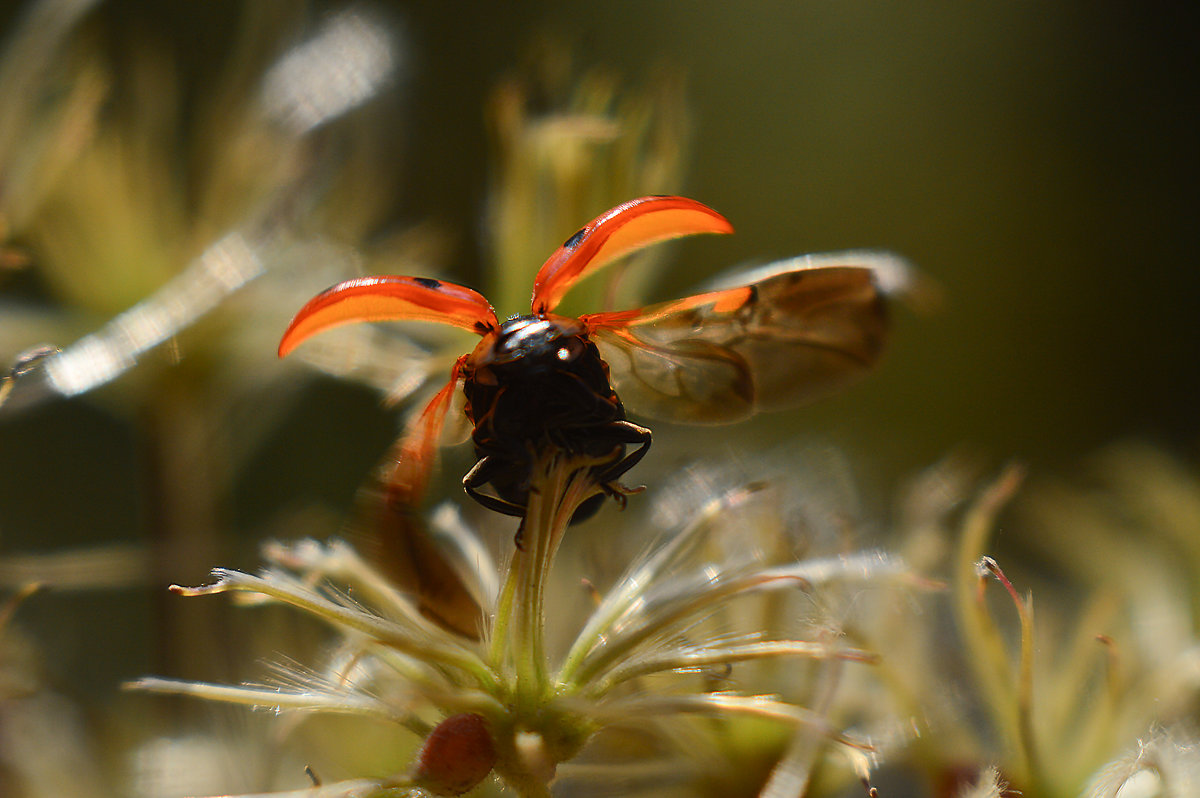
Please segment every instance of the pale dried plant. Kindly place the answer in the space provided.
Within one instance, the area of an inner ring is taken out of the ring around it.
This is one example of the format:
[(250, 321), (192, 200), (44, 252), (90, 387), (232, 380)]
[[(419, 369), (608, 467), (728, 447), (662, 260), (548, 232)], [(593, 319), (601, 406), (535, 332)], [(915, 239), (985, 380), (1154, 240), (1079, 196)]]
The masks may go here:
[[(409, 769), (365, 783), (355, 779), (313, 788), (304, 794), (373, 794), (378, 791), (416, 789), (443, 795), (470, 788), (493, 768), (499, 783), (521, 795), (547, 795), (561, 765), (564, 790), (610, 783), (656, 795), (670, 781), (703, 794), (715, 763), (733, 761), (721, 740), (749, 733), (778, 763), (763, 795), (784, 795), (807, 784), (813, 768), (834, 751), (851, 777), (867, 779), (872, 743), (837, 728), (837, 674), (843, 665), (876, 662), (876, 654), (845, 645), (827, 610), (864, 590), (901, 591), (928, 587), (901, 562), (878, 549), (853, 550), (806, 557), (761, 547), (786, 520), (780, 494), (759, 481), (746, 485), (728, 484), (687, 513), (605, 590), (598, 589), (594, 610), (573, 622), (556, 613), (555, 624), (575, 629), (562, 654), (553, 656), (546, 643), (547, 606), (560, 601), (547, 593), (556, 554), (574, 509), (598, 491), (586, 462), (551, 454), (537, 464), (520, 549), (509, 552), (501, 566), (488, 565), (487, 547), (460, 523), (450, 523), (440, 537), (474, 595), (482, 596), (483, 635), (474, 642), (428, 619), (416, 603), (346, 545), (309, 542), (267, 549), (271, 565), (257, 576), (221, 569), (212, 587), (177, 589), (186, 596), (230, 592), (292, 607), (323, 619), (340, 638), (329, 661), (312, 669), (283, 668), (276, 684), (226, 686), (149, 678), (134, 687), (282, 711), (357, 715), (404, 727), (426, 742)], [(746, 674), (743, 689), (722, 688), (712, 675), (727, 667)], [(454, 757), (490, 753), (488, 764), (468, 768), (445, 751), (449, 736)], [(626, 736), (644, 749), (641, 757), (617, 755)], [(766, 693), (755, 690), (759, 675), (773, 673)], [(473, 772), (476, 780), (464, 785), (446, 776)], [(765, 779), (768, 773), (739, 769), (740, 777)], [(783, 666), (784, 662), (813, 662), (813, 670)], [(470, 569), (462, 568), (465, 551), (475, 552)], [(767, 618), (788, 618), (788, 624), (765, 623)], [(459, 728), (475, 715), (480, 725)]]
[[(929, 785), (953, 785), (965, 795), (1000, 790), (986, 774), (992, 767), (1011, 794), (1068, 798), (1116, 795), (1125, 779), (1140, 782), (1119, 794), (1185, 795), (1196, 756), (1190, 721), (1197, 697), (1196, 634), (1188, 597), (1195, 582), (1191, 558), (1166, 555), (1200, 520), (1200, 482), (1185, 468), (1153, 447), (1125, 445), (1105, 452), (1088, 491), (1043, 478), (1024, 488), (1021, 469), (1011, 468), (977, 494), (970, 487), (975, 466), (953, 457), (915, 481), (896, 530), (898, 550), (924, 572), (947, 574), (950, 607), (929, 606), (909, 624), (887, 624), (887, 614), (864, 607), (860, 617), (872, 623), (848, 628), (849, 639), (883, 653), (877, 680), (856, 679), (847, 693), (860, 703), (857, 713), (875, 730), (882, 760), (922, 774)], [(1002, 511), (1007, 535), (1041, 553), (1032, 572), (1043, 574), (1031, 590), (1023, 586), (1031, 573), (1027, 561), (990, 555)], [(1160, 759), (1170, 763), (1169, 773), (1149, 775)]]
[[(578, 75), (565, 48), (547, 39), (535, 52), (528, 69), (501, 82), (490, 98), (488, 117), (492, 153), (487, 225), (489, 265), (486, 292), (503, 315), (527, 306), (534, 272), (580, 223), (631, 198), (645, 195), (678, 193), (686, 168), (690, 129), (682, 79), (664, 67), (641, 88), (631, 88), (611, 74), (597, 68)], [(662, 247), (638, 255), (609, 279), (573, 290), (572, 301), (592, 311), (608, 307), (633, 306), (644, 301), (646, 287), (654, 275), (653, 264), (662, 260)]]

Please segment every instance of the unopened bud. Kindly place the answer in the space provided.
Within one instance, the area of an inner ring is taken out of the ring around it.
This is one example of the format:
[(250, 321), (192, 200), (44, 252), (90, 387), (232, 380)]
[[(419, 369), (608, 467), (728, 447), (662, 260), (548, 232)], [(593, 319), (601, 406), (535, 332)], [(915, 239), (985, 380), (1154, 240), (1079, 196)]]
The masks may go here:
[(418, 755), (413, 780), (416, 785), (435, 795), (444, 796), (458, 796), (473, 788), (491, 772), (496, 760), (495, 746), (486, 719), (477, 714), (465, 713), (448, 717), (436, 726), (426, 739)]

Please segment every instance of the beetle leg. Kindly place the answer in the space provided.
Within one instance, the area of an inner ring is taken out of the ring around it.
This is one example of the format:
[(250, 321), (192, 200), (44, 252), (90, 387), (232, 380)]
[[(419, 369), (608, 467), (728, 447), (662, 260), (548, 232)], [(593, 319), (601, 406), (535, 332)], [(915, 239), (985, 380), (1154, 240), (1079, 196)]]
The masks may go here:
[(478, 488), (490, 482), (495, 472), (504, 462), (491, 456), (486, 456), (478, 460), (463, 478), (463, 485), (467, 494), (485, 508), (507, 515), (524, 518), (526, 510), (525, 506), (494, 496), (480, 492)]
[(616, 481), (643, 458), (649, 448), (652, 436), (650, 430), (627, 421), (613, 422), (613, 431), (618, 433), (620, 443), (641, 444), (637, 449), (604, 471), (600, 478), (604, 492), (613, 499), (622, 511), (627, 507), (627, 496), (645, 490), (645, 486), (630, 488)]
[(603, 471), (599, 477), (607, 492), (611, 485), (616, 485), (619, 489), (613, 488), (614, 492), (625, 494), (636, 492), (618, 485), (617, 480), (640, 461), (647, 452), (652, 440), (651, 430), (628, 421), (617, 421), (608, 425), (607, 429), (617, 444), (641, 444), (636, 450)]
[(645, 486), (630, 487), (615, 481), (610, 481), (600, 486), (604, 494), (615, 501), (620, 509), (623, 510), (627, 507), (627, 496), (641, 493), (647, 490)]
[(630, 489), (618, 483), (613, 483), (609, 482), (601, 486), (605, 495), (614, 500), (617, 505), (619, 510), (624, 511), (628, 505), (627, 493), (635, 493), (640, 491), (634, 489)]

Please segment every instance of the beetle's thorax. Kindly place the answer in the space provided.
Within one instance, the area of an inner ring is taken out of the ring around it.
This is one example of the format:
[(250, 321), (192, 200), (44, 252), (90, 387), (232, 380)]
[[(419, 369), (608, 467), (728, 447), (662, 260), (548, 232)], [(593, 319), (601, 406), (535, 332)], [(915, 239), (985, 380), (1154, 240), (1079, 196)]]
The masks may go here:
[(563, 317), (531, 315), (510, 318), (485, 337), (470, 356), (464, 382), (468, 416), (476, 426), (475, 440), (511, 442), (519, 448), (557, 428), (577, 428), (624, 419), (623, 410), (608, 381), (607, 368), (579, 320)]

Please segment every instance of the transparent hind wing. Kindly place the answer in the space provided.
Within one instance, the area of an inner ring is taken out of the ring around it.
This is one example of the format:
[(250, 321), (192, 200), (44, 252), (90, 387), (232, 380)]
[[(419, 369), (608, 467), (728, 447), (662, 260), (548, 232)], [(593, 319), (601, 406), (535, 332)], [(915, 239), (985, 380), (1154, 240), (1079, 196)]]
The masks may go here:
[(826, 258), (817, 266), (789, 261), (751, 273), (756, 281), (630, 311), (586, 315), (581, 319), (609, 366), (614, 388), (631, 411), (652, 417), (688, 423), (724, 423), (737, 420), (759, 410), (783, 408), (814, 400), (862, 376), (879, 358), (888, 329), (884, 290), (873, 264), (852, 253), (842, 259)]

